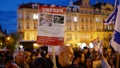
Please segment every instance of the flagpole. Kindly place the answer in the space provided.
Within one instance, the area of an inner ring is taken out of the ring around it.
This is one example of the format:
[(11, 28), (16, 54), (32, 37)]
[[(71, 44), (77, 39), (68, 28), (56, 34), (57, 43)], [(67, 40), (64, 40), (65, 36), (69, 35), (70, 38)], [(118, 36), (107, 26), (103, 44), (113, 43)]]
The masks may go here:
[(119, 68), (120, 58), (120, 54), (117, 53), (116, 65), (116, 68)]

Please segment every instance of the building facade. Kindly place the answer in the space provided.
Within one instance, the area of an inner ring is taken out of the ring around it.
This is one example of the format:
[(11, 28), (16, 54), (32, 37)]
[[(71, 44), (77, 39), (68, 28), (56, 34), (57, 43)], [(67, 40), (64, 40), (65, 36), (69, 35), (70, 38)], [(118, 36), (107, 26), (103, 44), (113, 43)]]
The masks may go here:
[[(86, 43), (88, 46), (90, 42), (95, 39), (103, 40), (105, 46), (107, 47), (108, 45), (113, 32), (113, 24), (108, 25), (104, 25), (103, 23), (105, 20), (113, 10), (113, 6), (110, 4), (98, 3), (95, 5), (91, 6), (89, 2), (89, 0), (77, 0), (79, 1), (75, 2), (70, 1), (70, 5), (66, 7), (67, 9), (66, 15), (65, 30), (65, 44), (69, 44), (74, 47), (81, 43)], [(41, 4), (27, 3), (29, 4), (24, 4), (20, 5), (17, 12), (18, 12), (18, 19), (17, 17), (18, 23), (18, 32), (20, 35), (20, 40), (23, 41), (36, 41), (37, 37), (37, 33), (38, 19), (38, 5), (40, 5)]]
[[(74, 9), (75, 8), (71, 8), (71, 10), (66, 13), (66, 24), (65, 29), (66, 27), (65, 32), (66, 30), (65, 35), (65, 42), (66, 44), (70, 44), (74, 46), (78, 46), (79, 44), (86, 43), (88, 46), (89, 44), (92, 40), (93, 40), (97, 39), (102, 40), (105, 47), (107, 47), (109, 44), (109, 42), (112, 36), (113, 30), (114, 29), (113, 24), (107, 25), (105, 25), (103, 24), (105, 20), (113, 10), (113, 6), (110, 4), (101, 3), (101, 2), (96, 4), (96, 5), (91, 6), (89, 2), (89, 0), (78, 0), (78, 1), (73, 3), (73, 6), (77, 6), (75, 5), (79, 6), (80, 10), (79, 12), (74, 11)], [(71, 11), (72, 9), (73, 11)]]
[(24, 4), (20, 5), (17, 12), (18, 12), (18, 19), (17, 17), (18, 23), (18, 27), (17, 25), (18, 29), (18, 33), (20, 34), (20, 41), (35, 41), (37, 36), (37, 31), (38, 19), (38, 15), (37, 17), (38, 13), (38, 4), (28, 3), (29, 4)]

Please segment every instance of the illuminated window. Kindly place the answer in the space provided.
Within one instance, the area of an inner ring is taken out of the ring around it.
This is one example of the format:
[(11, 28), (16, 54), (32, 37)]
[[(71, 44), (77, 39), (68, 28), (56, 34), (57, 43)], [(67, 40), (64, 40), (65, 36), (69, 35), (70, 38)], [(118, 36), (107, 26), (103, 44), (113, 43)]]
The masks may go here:
[(96, 22), (100, 22), (100, 19), (98, 18), (96, 18)]
[(38, 19), (38, 14), (33, 14), (33, 19), (36, 20)]
[(74, 16), (74, 22), (77, 22), (77, 18), (78, 17)]

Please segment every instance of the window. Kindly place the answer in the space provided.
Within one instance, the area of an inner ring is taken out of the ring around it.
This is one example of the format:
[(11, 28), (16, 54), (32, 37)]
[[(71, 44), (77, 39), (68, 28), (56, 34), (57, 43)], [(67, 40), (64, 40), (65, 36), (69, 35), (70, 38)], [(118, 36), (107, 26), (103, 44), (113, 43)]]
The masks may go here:
[(77, 12), (77, 8), (75, 6), (73, 9), (73, 12)]
[(77, 18), (78, 17), (74, 16), (74, 22), (77, 22)]
[(18, 13), (18, 18), (22, 18), (22, 13)]
[(33, 25), (33, 29), (37, 29), (37, 24), (35, 22)]
[(26, 14), (26, 19), (30, 19), (30, 18), (29, 14)]
[(33, 14), (33, 19), (36, 20), (38, 19), (38, 14), (33, 13), (35, 14)]
[(77, 34), (75, 34), (75, 40), (77, 40)]
[(26, 23), (26, 29), (29, 29), (30, 25), (29, 27), (29, 23)]
[(28, 32), (26, 35), (26, 39), (29, 40), (30, 40), (30, 34)]
[(77, 30), (77, 24), (75, 24), (75, 30)]
[(20, 23), (18, 23), (18, 29), (21, 29), (22, 28), (22, 24)]
[(92, 26), (90, 26), (90, 30), (92, 30)]
[(67, 7), (67, 12), (71, 12), (71, 8), (69, 7)]
[(32, 8), (37, 9), (38, 9), (38, 4), (32, 4)]
[(88, 18), (86, 18), (86, 23), (88, 23)]
[(96, 18), (96, 22), (100, 22), (100, 19), (98, 18)]
[(84, 30), (84, 26), (82, 24), (82, 30)]
[(83, 18), (81, 18), (82, 24), (84, 22)]
[(92, 23), (92, 18), (90, 18), (90, 23)]
[(68, 21), (66, 22), (71, 22), (71, 16), (67, 16), (66, 20)]
[(70, 34), (70, 40), (72, 40), (72, 34)]
[(88, 25), (86, 25), (86, 30), (88, 30)]

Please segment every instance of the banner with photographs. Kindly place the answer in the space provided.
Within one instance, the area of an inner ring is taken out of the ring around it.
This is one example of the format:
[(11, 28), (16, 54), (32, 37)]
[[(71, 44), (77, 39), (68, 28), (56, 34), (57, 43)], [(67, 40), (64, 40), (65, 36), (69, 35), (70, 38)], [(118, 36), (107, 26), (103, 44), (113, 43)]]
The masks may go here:
[(65, 15), (66, 9), (64, 7), (60, 7), (46, 6), (39, 6), (39, 15), (38, 30), (37, 43), (41, 45), (52, 45), (57, 46), (55, 45), (62, 46), (64, 43), (64, 29)]

